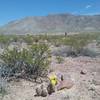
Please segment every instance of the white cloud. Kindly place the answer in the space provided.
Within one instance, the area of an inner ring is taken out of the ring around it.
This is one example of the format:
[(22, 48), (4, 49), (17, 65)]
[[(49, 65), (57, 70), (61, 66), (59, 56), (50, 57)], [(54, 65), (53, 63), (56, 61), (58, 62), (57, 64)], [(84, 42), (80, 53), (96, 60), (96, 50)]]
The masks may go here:
[(92, 7), (92, 5), (86, 5), (85, 9), (86, 8), (87, 9)]

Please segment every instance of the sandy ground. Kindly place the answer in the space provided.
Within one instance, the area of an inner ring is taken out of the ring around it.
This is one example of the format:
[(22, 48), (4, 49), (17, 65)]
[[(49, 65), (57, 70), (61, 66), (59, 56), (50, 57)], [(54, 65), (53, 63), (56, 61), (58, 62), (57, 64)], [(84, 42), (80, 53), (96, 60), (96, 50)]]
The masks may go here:
[[(55, 58), (55, 57), (52, 58), (51, 69), (58, 71), (64, 74), (65, 78), (69, 78), (73, 80), (74, 82), (74, 86), (70, 89), (66, 89), (56, 92), (51, 95), (49, 95), (46, 97), (35, 97), (35, 89), (37, 85), (36, 83), (30, 82), (25, 80), (21, 80), (18, 82), (11, 82), (9, 86), (8, 93), (3, 99), (4, 100), (100, 100), (100, 58), (94, 58), (84, 57), (70, 58), (72, 57), (65, 58), (65, 61), (61, 64), (57, 64)], [(85, 74), (81, 74), (81, 71), (85, 72)]]

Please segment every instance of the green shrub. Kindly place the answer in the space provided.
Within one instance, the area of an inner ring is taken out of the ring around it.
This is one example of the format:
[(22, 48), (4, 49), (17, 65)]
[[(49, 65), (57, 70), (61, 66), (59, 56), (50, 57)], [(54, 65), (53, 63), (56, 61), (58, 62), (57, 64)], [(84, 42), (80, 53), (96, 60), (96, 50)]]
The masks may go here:
[(59, 56), (56, 56), (56, 59), (59, 64), (63, 62), (64, 61), (63, 57)]
[(75, 36), (69, 36), (71, 37), (66, 37), (63, 41), (64, 46), (65, 45), (68, 45), (72, 47), (77, 50), (83, 49), (82, 48), (86, 45), (87, 45), (89, 41), (87, 41), (89, 40), (83, 37)]
[(98, 36), (96, 40), (97, 41), (97, 45), (100, 45), (100, 36)]
[[(4, 89), (6, 88), (0, 87), (0, 95), (2, 98), (6, 95), (7, 91)], [(1, 100), (2, 100), (2, 99), (1, 98)]]
[(19, 74), (19, 72), (21, 76), (27, 76), (29, 77), (30, 75), (34, 75), (35, 77), (36, 78), (40, 76), (42, 76), (46, 75), (46, 72), (48, 68), (49, 62), (48, 57), (50, 57), (49, 49), (47, 45), (43, 44), (33, 44), (32, 46), (27, 49), (17, 50), (19, 49), (15, 48), (12, 50), (7, 49), (2, 53), (4, 54), (0, 55), (0, 58), (3, 60), (7, 70), (8, 71), (10, 72), (7, 72), (11, 74), (8, 76)]
[(8, 37), (4, 35), (0, 35), (0, 43), (1, 43), (5, 44), (9, 42), (9, 38)]
[(36, 73), (34, 74), (38, 76), (45, 75), (45, 73), (44, 73), (48, 68), (48, 66), (50, 62), (48, 58), (52, 57), (51, 56), (50, 54), (49, 47), (45, 44), (34, 44), (31, 46), (31, 50), (33, 58), (33, 64), (34, 70), (32, 71)]
[(28, 34), (24, 36), (23, 35), (23, 39), (26, 43), (31, 44), (33, 43), (34, 39), (33, 40), (33, 35)]
[(3, 100), (3, 98), (7, 93), (7, 81), (4, 79), (0, 77), (0, 100)]

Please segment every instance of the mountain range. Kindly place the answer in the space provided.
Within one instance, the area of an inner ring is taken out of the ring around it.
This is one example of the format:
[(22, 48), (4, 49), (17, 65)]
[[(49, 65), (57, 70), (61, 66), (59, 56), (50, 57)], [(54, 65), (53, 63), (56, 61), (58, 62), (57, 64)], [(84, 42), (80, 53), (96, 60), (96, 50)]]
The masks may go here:
[(100, 30), (100, 15), (76, 15), (65, 13), (67, 14), (53, 14), (45, 16), (37, 16), (25, 17), (25, 18), (13, 21), (10, 22), (5, 25), (1, 26), (0, 29), (0, 34), (27, 34), (31, 33), (32, 34), (49, 33), (53, 33), (62, 32), (60, 33), (67, 32), (99, 32)]

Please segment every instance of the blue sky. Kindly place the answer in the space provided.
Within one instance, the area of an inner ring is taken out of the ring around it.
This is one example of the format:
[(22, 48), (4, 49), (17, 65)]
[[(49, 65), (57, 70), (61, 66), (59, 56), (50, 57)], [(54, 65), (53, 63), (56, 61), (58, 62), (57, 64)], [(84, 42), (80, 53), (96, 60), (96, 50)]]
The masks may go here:
[(22, 18), (29, 16), (44, 16), (50, 14), (61, 13), (65, 13), (82, 14), (100, 14), (100, 0), (0, 0), (0, 25), (6, 24), (7, 22)]

